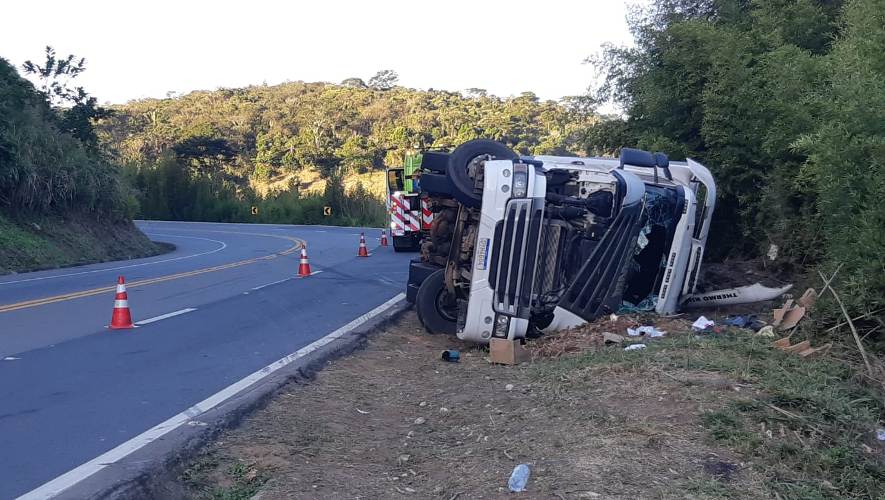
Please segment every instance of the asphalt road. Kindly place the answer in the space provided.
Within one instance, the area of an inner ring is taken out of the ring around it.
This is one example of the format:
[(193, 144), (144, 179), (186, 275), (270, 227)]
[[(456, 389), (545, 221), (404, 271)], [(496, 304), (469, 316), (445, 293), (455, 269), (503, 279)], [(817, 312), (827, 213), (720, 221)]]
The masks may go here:
[[(139, 222), (138, 226), (154, 240), (176, 244), (175, 252), (151, 258), (5, 276), (0, 277), (0, 499), (15, 498), (92, 459), (252, 373), (318, 339), (404, 291), (409, 254), (395, 254), (391, 247), (378, 247), (379, 229), (365, 229), (371, 258), (356, 258), (360, 229), (308, 226), (152, 222)], [(107, 330), (112, 311), (116, 276), (125, 275), (133, 318), (137, 322), (177, 313), (130, 330)], [(296, 278), (301, 243), (307, 242), (313, 277)]]

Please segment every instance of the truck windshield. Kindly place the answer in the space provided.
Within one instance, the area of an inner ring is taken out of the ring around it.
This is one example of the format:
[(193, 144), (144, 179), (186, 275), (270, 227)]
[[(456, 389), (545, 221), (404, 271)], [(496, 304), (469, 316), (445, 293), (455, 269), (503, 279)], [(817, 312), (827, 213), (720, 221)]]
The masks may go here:
[(387, 172), (388, 192), (391, 193), (404, 190), (404, 171), (401, 169), (389, 169)]

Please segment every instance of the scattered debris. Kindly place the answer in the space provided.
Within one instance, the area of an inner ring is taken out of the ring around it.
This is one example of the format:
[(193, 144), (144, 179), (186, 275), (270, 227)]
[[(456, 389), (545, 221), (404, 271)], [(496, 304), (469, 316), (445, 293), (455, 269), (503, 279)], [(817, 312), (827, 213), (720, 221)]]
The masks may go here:
[(427, 420), (423, 417), (418, 417), (414, 420), (414, 424), (417, 425), (421, 425), (425, 423), (426, 421)]
[(513, 390), (514, 389), (514, 385), (512, 384), (506, 384), (505, 389), (508, 392)]
[(450, 413), (450, 411), (448, 408), (444, 407), (440, 407), (439, 412), (439, 413), (444, 415)]
[(530, 470), (528, 464), (520, 464), (513, 468), (508, 484), (508, 487), (511, 492), (521, 492), (525, 490), (530, 474)]
[(16, 357), (12, 356), (8, 356), (4, 358), (3, 357), (3, 361), (11, 361), (20, 360), (21, 358)]
[(490, 342), (490, 354), (489, 359), (491, 363), (513, 365), (519, 364), (529, 360), (529, 353), (519, 341), (492, 338)]
[(641, 326), (637, 328), (627, 328), (627, 332), (629, 336), (638, 336), (643, 335), (649, 338), (656, 338), (664, 336), (667, 332), (658, 330), (653, 326)]
[(808, 311), (815, 303), (818, 296), (817, 292), (813, 288), (808, 288), (799, 299), (795, 302), (791, 299), (786, 300), (782, 306), (773, 310), (772, 313), (774, 319), (773, 324), (778, 330), (783, 331), (789, 330), (796, 327)]
[[(781, 331), (789, 330), (797, 326), (806, 313), (806, 308), (801, 306), (793, 306), (788, 309), (783, 308), (775, 311), (775, 326)], [(792, 306), (792, 300), (789, 301)]]
[(633, 344), (628, 346), (624, 348), (625, 351), (629, 351), (645, 349), (647, 346), (644, 344), (638, 343), (640, 344)]
[(825, 353), (832, 347), (832, 343), (828, 343), (822, 346), (816, 348), (812, 348), (809, 340), (805, 340), (791, 345), (789, 337), (785, 337), (773, 342), (773, 346), (786, 352), (797, 354), (802, 357), (806, 357), (821, 352)]
[(801, 306), (810, 309), (815, 303), (818, 297), (816, 290), (812, 288), (808, 288), (803, 294), (796, 302)]
[(648, 297), (637, 304), (634, 304), (628, 301), (623, 301), (621, 306), (618, 311), (618, 312), (622, 314), (646, 312), (654, 311), (657, 303), (657, 294), (652, 296)]
[(710, 327), (715, 325), (715, 322), (711, 320), (702, 315), (692, 324), (692, 329), (696, 331), (701, 331), (705, 330)]
[(733, 315), (726, 318), (723, 323), (729, 326), (734, 326), (734, 327), (750, 329), (755, 331), (765, 326), (765, 323), (761, 321), (754, 315)]
[(742, 304), (772, 300), (782, 295), (792, 288), (792, 284), (779, 288), (766, 287), (759, 283), (747, 286), (713, 291), (709, 292), (693, 294), (686, 297), (683, 302), (683, 306), (688, 307), (703, 307), (733, 305)]
[(442, 352), (441, 359), (448, 362), (460, 362), (460, 353), (458, 350), (450, 349)]
[(623, 336), (608, 332), (603, 332), (603, 340), (605, 344), (618, 344), (623, 343), (624, 340)]
[(775, 335), (774, 327), (770, 325), (766, 325), (760, 329), (756, 332), (756, 335), (766, 337), (772, 337), (772, 339)]
[(772, 261), (776, 260), (779, 252), (779, 247), (775, 244), (771, 244), (767, 253), (768, 258)]
[(881, 427), (876, 430), (876, 434), (877, 440), (881, 441), (885, 441), (885, 429), (885, 428), (881, 428)]
[(360, 414), (369, 414), (369, 412), (367, 411), (362, 410), (358, 408), (356, 408), (356, 411)]

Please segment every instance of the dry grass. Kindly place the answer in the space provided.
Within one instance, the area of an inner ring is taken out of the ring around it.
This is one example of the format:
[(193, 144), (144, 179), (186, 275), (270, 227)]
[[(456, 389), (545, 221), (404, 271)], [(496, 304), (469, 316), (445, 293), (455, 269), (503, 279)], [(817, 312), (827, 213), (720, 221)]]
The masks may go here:
[[(426, 335), (411, 312), (397, 325), (375, 338), (366, 350), (328, 366), (311, 385), (294, 385), (238, 428), (226, 434), (187, 469), (182, 479), (191, 496), (206, 498), (247, 498), (260, 488), (262, 500), (292, 498), (509, 498), (505, 484), (514, 465), (528, 462), (533, 472), (524, 498), (698, 498), (737, 495), (743, 498), (769, 498), (764, 476), (734, 452), (710, 439), (701, 418), (708, 411), (723, 411), (740, 396), (733, 381), (717, 373), (671, 370), (668, 374), (628, 361), (648, 357), (649, 352), (625, 353), (618, 347), (603, 348), (573, 331), (539, 343), (538, 350), (565, 357), (560, 360), (541, 359), (516, 367), (489, 365), (484, 350), (464, 345), (450, 338)], [(580, 343), (598, 351), (599, 363), (585, 363), (573, 346)], [(462, 363), (443, 363), (438, 357), (445, 348), (461, 348)], [(626, 364), (609, 357), (626, 357)]]
[[(263, 196), (273, 191), (287, 190), (292, 180), (298, 182), (302, 193), (322, 194), (326, 186), (326, 180), (321, 177), (318, 171), (310, 169), (306, 169), (298, 172), (280, 175), (273, 178), (266, 182), (258, 182), (250, 179), (250, 186), (259, 194)], [(386, 197), (385, 173), (381, 171), (372, 171), (360, 174), (356, 173), (345, 175), (344, 184), (346, 192), (352, 192), (358, 185), (362, 185), (365, 190), (376, 197), (381, 198)]]

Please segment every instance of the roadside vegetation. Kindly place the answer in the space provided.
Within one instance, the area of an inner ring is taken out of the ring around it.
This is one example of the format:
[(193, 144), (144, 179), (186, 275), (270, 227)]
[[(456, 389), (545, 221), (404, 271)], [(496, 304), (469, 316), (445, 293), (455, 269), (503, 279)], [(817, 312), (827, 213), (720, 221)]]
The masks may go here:
[[(602, 122), (591, 130), (588, 149), (603, 151), (623, 143), (695, 158), (712, 168), (719, 192), (707, 256), (717, 260), (730, 257), (759, 257), (771, 271), (801, 274), (813, 269), (843, 266), (835, 282), (853, 316), (881, 311), (885, 304), (885, 204), (885, 102), (885, 0), (657, 0), (632, 15), (629, 22), (636, 41), (634, 48), (610, 46), (591, 60), (605, 76), (593, 90), (596, 101), (612, 101), (623, 107), (627, 119)], [(864, 318), (864, 332), (879, 328), (868, 340), (882, 349), (882, 314)], [(830, 321), (838, 314), (831, 307)]]
[(32, 74), (40, 83), (40, 89), (21, 77), (12, 65), (0, 57), (0, 273), (52, 267), (97, 261), (138, 257), (155, 254), (161, 251), (132, 225), (131, 218), (136, 211), (134, 198), (122, 182), (119, 167), (101, 152), (92, 124), (93, 120), (108, 114), (81, 88), (70, 88), (63, 83), (74, 78), (85, 69), (85, 61), (73, 57), (59, 58), (51, 48), (47, 48), (45, 61), (40, 64), (28, 62), (22, 71)]

